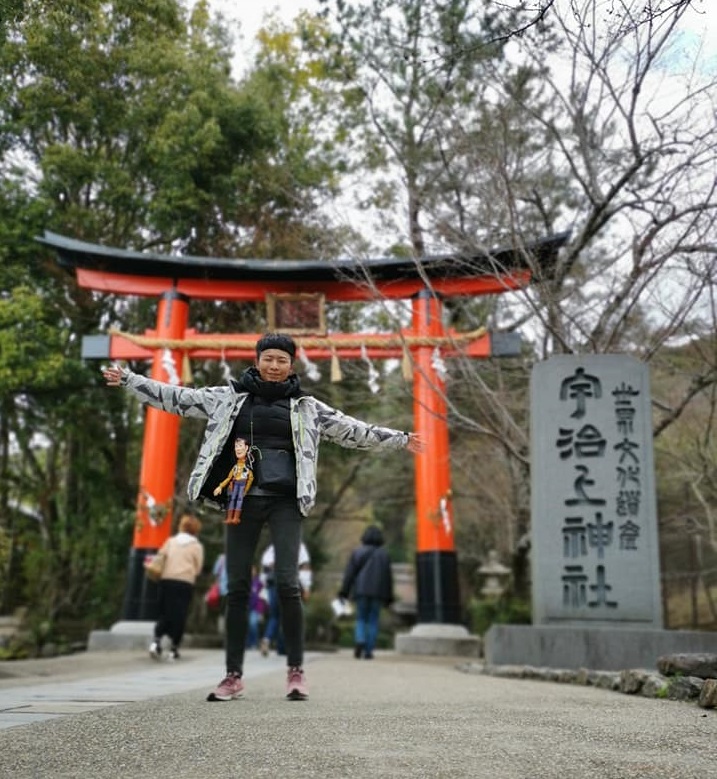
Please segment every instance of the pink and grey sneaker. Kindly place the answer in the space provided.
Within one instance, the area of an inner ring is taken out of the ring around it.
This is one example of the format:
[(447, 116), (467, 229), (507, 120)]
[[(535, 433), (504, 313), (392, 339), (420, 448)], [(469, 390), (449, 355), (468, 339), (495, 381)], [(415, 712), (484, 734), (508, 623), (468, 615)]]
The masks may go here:
[(303, 669), (296, 666), (288, 667), (287, 679), (286, 696), (288, 700), (307, 700), (309, 696), (308, 693), (308, 687)]
[(220, 683), (215, 690), (208, 694), (207, 701), (228, 701), (239, 698), (243, 696), (244, 686), (240, 675), (236, 673), (228, 673), (224, 679)]

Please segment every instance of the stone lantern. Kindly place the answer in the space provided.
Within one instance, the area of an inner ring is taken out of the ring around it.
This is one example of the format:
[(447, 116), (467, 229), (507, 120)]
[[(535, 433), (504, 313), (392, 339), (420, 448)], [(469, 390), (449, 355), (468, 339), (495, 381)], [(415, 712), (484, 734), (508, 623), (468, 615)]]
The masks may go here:
[(501, 563), (496, 550), (491, 550), (488, 554), (488, 558), (486, 562), (478, 568), (477, 572), (483, 581), (483, 585), (480, 591), (481, 596), (488, 599), (492, 599), (500, 597), (504, 592), (507, 586), (511, 573), (511, 569)]

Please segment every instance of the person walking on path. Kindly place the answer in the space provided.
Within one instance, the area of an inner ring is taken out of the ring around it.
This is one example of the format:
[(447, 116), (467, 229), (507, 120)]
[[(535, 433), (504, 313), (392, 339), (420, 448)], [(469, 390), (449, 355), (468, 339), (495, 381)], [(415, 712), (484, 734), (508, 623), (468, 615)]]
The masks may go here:
[[(274, 572), (275, 562), (274, 545), (270, 544), (265, 550), (261, 559), (261, 577), (266, 589), (268, 605), (266, 622), (262, 639), (260, 645), (261, 654), (265, 657), (269, 655), (270, 649), (274, 644), (278, 655), (286, 654), (280, 622), (280, 607)], [(302, 600), (306, 601), (310, 595), (313, 579), (310, 556), (306, 545), (302, 542), (299, 549), (298, 568), (299, 583), (301, 590)]]
[(225, 621), (224, 617), (226, 606), (226, 601), (228, 590), (228, 579), (226, 565), (226, 556), (223, 552), (216, 557), (212, 572), (219, 592), (218, 619), (217, 624), (218, 632), (223, 635), (225, 631)]
[(164, 543), (157, 554), (163, 556), (165, 561), (158, 587), (159, 592), (158, 619), (154, 627), (154, 638), (149, 648), (150, 656), (159, 661), (162, 657), (162, 639), (165, 635), (170, 638), (171, 644), (168, 659), (173, 660), (180, 659), (179, 650), (185, 630), (189, 609), (196, 579), (202, 569), (204, 560), (204, 547), (197, 537), (201, 529), (201, 521), (191, 514), (184, 514), (180, 520), (178, 532)]
[(249, 616), (248, 631), (246, 645), (248, 649), (259, 649), (260, 630), (266, 613), (268, 608), (266, 589), (256, 567), (252, 567), (252, 579), (249, 606)]
[(338, 597), (343, 600), (353, 598), (356, 608), (354, 657), (358, 658), (373, 659), (378, 633), (381, 606), (389, 607), (394, 600), (392, 571), (389, 555), (384, 546), (383, 534), (378, 526), (368, 526), (361, 537), (361, 546), (353, 550), (347, 563)]
[(213, 501), (213, 492), (230, 470), (234, 460), (234, 438), (248, 439), (253, 458), (253, 483), (243, 499), (240, 523), (225, 525), (225, 546), (228, 576), (226, 627), (226, 675), (207, 700), (225, 701), (240, 697), (244, 690), (242, 675), (246, 638), (252, 563), (263, 525), (268, 524), (276, 556), (275, 571), (287, 657), (286, 698), (301, 701), (309, 696), (303, 665), (304, 639), (304, 615), (298, 573), (298, 557), (303, 517), (309, 514), (316, 501), (318, 447), (323, 439), (347, 448), (422, 451), (426, 447), (418, 434), (372, 425), (349, 416), (304, 392), (294, 371), (296, 344), (288, 335), (269, 333), (257, 341), (255, 364), (226, 386), (193, 389), (152, 380), (115, 364), (102, 370), (108, 386), (123, 386), (143, 402), (171, 413), (208, 420), (198, 458), (187, 484), (190, 501), (205, 497)]

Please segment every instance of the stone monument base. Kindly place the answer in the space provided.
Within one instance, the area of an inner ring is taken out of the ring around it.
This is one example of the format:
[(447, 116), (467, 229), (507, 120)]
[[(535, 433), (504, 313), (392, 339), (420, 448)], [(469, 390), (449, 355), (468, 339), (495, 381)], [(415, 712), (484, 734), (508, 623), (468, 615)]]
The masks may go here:
[[(153, 637), (154, 621), (127, 620), (115, 623), (109, 630), (94, 630), (90, 632), (87, 648), (88, 651), (128, 650), (140, 650), (147, 651)], [(222, 635), (185, 634), (182, 641), (182, 647), (222, 647)], [(165, 643), (169, 640), (165, 637)]]
[(501, 625), (494, 625), (486, 632), (484, 649), (486, 665), (526, 665), (538, 667), (616, 671), (632, 668), (655, 669), (658, 656), (676, 653), (717, 653), (717, 632), (710, 632), (612, 627)]
[(480, 656), (481, 638), (470, 634), (464, 626), (452, 624), (419, 623), (413, 627), (409, 633), (397, 634), (395, 640), (395, 650), (400, 654), (431, 655), (461, 656), (476, 657)]

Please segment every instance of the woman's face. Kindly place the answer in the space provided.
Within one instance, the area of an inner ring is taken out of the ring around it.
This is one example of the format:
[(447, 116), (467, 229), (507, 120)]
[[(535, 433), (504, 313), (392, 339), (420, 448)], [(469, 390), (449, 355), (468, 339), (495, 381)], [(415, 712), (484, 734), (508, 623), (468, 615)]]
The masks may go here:
[(256, 365), (262, 380), (272, 382), (282, 382), (286, 380), (292, 371), (292, 361), (290, 355), (285, 351), (278, 349), (266, 349), (259, 354)]
[(247, 443), (244, 439), (238, 438), (235, 441), (235, 456), (239, 459), (243, 458), (247, 455), (248, 447)]

